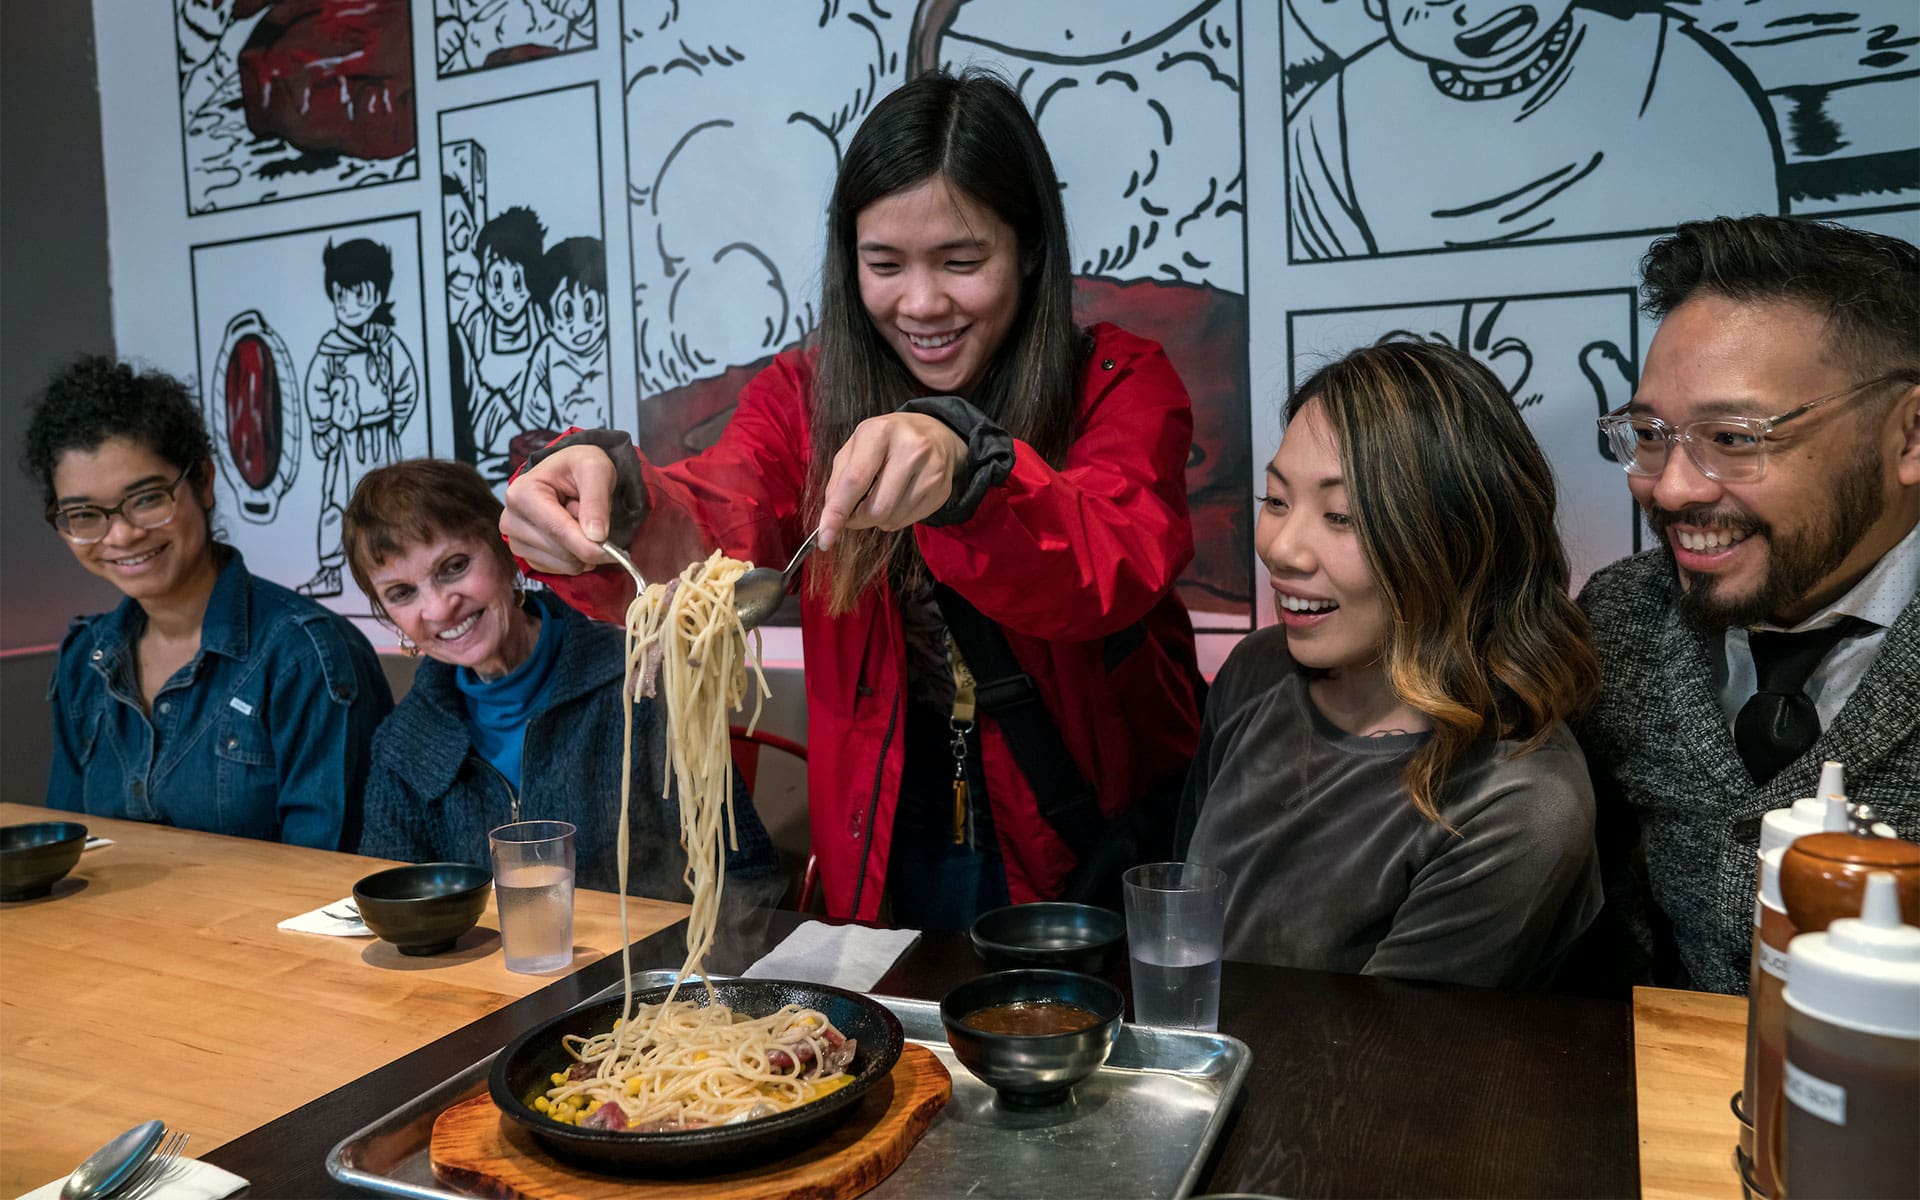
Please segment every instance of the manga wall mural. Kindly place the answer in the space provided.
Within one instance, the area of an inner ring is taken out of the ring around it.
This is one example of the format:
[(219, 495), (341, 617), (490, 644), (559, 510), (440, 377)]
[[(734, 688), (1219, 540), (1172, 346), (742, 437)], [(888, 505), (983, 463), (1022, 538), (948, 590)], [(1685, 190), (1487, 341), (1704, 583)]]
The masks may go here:
[(447, 111), (439, 117), (449, 393), (454, 454), (502, 485), (526, 454), (572, 426), (587, 428), (615, 425), (607, 344), (608, 294), (601, 212), (597, 86), (590, 84)]
[[(1247, 501), (1245, 240), (1238, 14), (1219, 0), (1176, 9), (1150, 0), (1050, 4), (1044, 24), (1016, 0), (923, 4), (910, 16), (867, 5), (775, 6), (726, 0), (697, 6), (626, 5), (623, 33), (633, 305), (642, 446), (663, 462), (693, 453), (716, 438), (746, 377), (811, 330), (824, 207), (842, 144), (877, 99), (913, 73), (937, 66), (991, 65), (1018, 84), (1054, 154), (1072, 230), (1082, 320), (1112, 320), (1164, 342), (1194, 397), (1198, 445), (1188, 475), (1198, 546), (1181, 592), (1202, 625), (1243, 629), (1251, 627), (1251, 507)], [(767, 205), (768, 194), (795, 197), (791, 205)]]
[(1715, 0), (1668, 4), (1644, 0), (1543, 0), (1539, 4), (1484, 0), (1286, 0), (1281, 42), (1288, 191), (1288, 249), (1293, 261), (1418, 252), (1658, 231), (1688, 219), (1720, 213), (1850, 213), (1913, 203), (1920, 195), (1920, 74), (1915, 73), (1916, 8), (1903, 0), (1872, 0), (1842, 7), (1809, 0)]
[[(1070, 226), (1081, 320), (1110, 320), (1163, 343), (1192, 395), (1196, 436), (1186, 475), (1197, 550), (1179, 583), (1209, 666), (1272, 613), (1252, 548), (1253, 504), (1290, 385), (1328, 357), (1382, 337), (1431, 337), (1467, 348), (1504, 379), (1555, 465), (1577, 578), (1637, 547), (1642, 532), (1592, 418), (1630, 398), (1652, 322), (1634, 306), (1635, 266), (1652, 238), (1690, 218), (1755, 211), (1835, 219), (1920, 241), (1920, 9), (1905, 0), (1161, 0), (358, 0), (95, 0), (118, 349), (194, 378), (216, 436), (226, 530), (261, 571), (359, 616), (366, 607), (339, 572), (338, 510), (365, 469), (404, 454), (457, 456), (501, 485), (529, 451), (570, 426), (618, 426), (661, 463), (699, 452), (721, 435), (744, 383), (776, 354), (805, 344), (817, 324), (825, 205), (847, 140), (881, 97), (922, 71), (979, 65), (1002, 73), (1030, 106), (1055, 158)], [(775, 657), (798, 657), (797, 630), (771, 629)]]
[(407, 0), (358, 0), (351, 4), (290, 0), (173, 0), (177, 56), (179, 132), (189, 213), (196, 214), (418, 177), (411, 16)]
[[(201, 394), (221, 479), (236, 499), (240, 524), (228, 523), (224, 535), (245, 554), (274, 562), (300, 592), (365, 609), (345, 580), (339, 523), (347, 501), (365, 472), (386, 463), (436, 452), (423, 359), (422, 273), (418, 217), (408, 216), (197, 246), (192, 255)], [(293, 580), (285, 568), (307, 563), (305, 577)]]

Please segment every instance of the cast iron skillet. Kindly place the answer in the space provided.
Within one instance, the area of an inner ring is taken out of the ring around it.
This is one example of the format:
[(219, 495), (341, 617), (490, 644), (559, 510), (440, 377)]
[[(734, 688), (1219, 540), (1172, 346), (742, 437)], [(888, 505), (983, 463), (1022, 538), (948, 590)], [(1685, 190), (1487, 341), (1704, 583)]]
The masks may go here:
[[(587, 1129), (556, 1123), (531, 1108), (527, 1101), (544, 1091), (553, 1072), (566, 1070), (574, 1062), (562, 1046), (563, 1034), (589, 1035), (610, 1030), (623, 1009), (621, 996), (572, 1010), (523, 1033), (497, 1057), (489, 1076), (490, 1095), (501, 1112), (527, 1129), (550, 1153), (571, 1163), (628, 1174), (683, 1175), (729, 1171), (792, 1154), (817, 1143), (851, 1113), (868, 1089), (888, 1076), (903, 1050), (904, 1035), (897, 1017), (870, 997), (825, 985), (785, 981), (737, 979), (712, 984), (719, 1003), (748, 1016), (764, 1016), (789, 1003), (820, 1010), (843, 1034), (857, 1040), (852, 1083), (820, 1099), (787, 1111), (733, 1125), (658, 1133), (633, 1133)], [(707, 1004), (707, 990), (696, 980), (682, 987), (678, 998)], [(635, 1003), (658, 1003), (668, 995), (667, 986), (635, 991)]]

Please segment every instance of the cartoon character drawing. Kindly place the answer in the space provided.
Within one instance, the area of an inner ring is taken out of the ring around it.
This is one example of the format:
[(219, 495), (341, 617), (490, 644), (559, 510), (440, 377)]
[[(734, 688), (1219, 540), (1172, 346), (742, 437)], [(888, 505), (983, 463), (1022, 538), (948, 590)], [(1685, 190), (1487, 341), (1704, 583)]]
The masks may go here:
[(393, 275), (390, 248), (367, 238), (355, 238), (336, 245), (329, 241), (323, 253), (325, 285), (336, 323), (321, 337), (305, 379), (305, 404), (313, 448), (320, 463), (321, 511), (318, 524), (319, 569), (298, 591), (309, 596), (334, 596), (342, 593), (341, 521), (345, 504), (362, 477), (373, 468), (401, 458), (400, 436), (418, 404), (419, 388), (412, 357), (393, 329), (394, 320), (388, 299)]
[(560, 241), (545, 253), (542, 272), (546, 293), (541, 302), (549, 324), (549, 332), (535, 349), (525, 375), (519, 422), (523, 429), (559, 432), (571, 426), (602, 427), (612, 424), (607, 351), (607, 290), (604, 248), (598, 238), (576, 237)]
[(545, 229), (534, 211), (517, 205), (486, 222), (475, 241), (474, 252), (480, 266), (480, 301), (460, 324), (461, 354), (477, 467), (492, 482), (508, 476), (509, 446), (513, 437), (526, 429), (518, 420), (525, 375), (532, 354), (547, 332), (545, 314), (533, 298), (541, 267)]
[(1586, 8), (1563, 0), (1365, 0), (1366, 12), (1385, 25), (1385, 35), (1359, 51), (1310, 91), (1287, 120), (1290, 244), (1293, 259), (1320, 259), (1623, 233), (1669, 227), (1684, 219), (1718, 213), (1782, 212), (1780, 135), (1771, 108), (1747, 67), (1686, 17), (1659, 7)]
[(437, 73), (442, 77), (590, 48), (595, 44), (595, 0), (437, 0), (434, 6)]

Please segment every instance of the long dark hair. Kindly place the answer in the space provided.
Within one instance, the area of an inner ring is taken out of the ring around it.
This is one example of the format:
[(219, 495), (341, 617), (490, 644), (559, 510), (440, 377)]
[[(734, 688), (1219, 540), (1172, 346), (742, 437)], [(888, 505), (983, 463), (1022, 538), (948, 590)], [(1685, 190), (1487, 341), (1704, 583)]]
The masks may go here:
[[(1060, 465), (1075, 432), (1075, 392), (1083, 342), (1072, 316), (1072, 276), (1064, 212), (1054, 168), (1034, 121), (1010, 84), (988, 73), (971, 70), (957, 76), (943, 71), (920, 75), (881, 100), (855, 134), (842, 161), (829, 208), (811, 428), (812, 450), (807, 490), (809, 519), (817, 517), (835, 454), (863, 420), (889, 413), (920, 392), (913, 375), (874, 327), (859, 290), (856, 224), (860, 212), (876, 201), (938, 177), (1013, 229), (1021, 270), (1021, 299), (1014, 323), (969, 401), (1050, 463)], [(828, 597), (831, 611), (844, 614), (887, 571), (899, 584), (923, 569), (908, 531), (845, 530), (834, 547), (832, 572), (810, 574), (810, 591)]]
[(1545, 741), (1557, 722), (1584, 708), (1598, 689), (1600, 671), (1584, 615), (1569, 597), (1570, 566), (1555, 524), (1556, 487), (1549, 463), (1499, 380), (1477, 359), (1445, 345), (1397, 340), (1358, 350), (1318, 371), (1292, 394), (1287, 416), (1318, 401), (1336, 435), (1356, 534), (1389, 618), (1384, 668), (1396, 696), (1432, 720), (1433, 735), (1408, 763), (1405, 776), (1415, 809), (1437, 823), (1448, 772), (1485, 736), (1522, 740), (1530, 751)]

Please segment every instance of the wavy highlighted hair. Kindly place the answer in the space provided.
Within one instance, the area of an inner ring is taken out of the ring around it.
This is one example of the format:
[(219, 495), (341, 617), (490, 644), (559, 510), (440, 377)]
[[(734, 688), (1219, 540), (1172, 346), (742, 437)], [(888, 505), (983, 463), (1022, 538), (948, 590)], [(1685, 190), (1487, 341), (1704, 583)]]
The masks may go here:
[(1309, 403), (1319, 402), (1336, 437), (1355, 531), (1390, 620), (1383, 666), (1396, 696), (1431, 720), (1432, 735), (1406, 766), (1406, 781), (1415, 807), (1425, 818), (1447, 825), (1439, 810), (1449, 772), (1484, 738), (1522, 740), (1524, 753), (1540, 746), (1558, 722), (1583, 709), (1597, 692), (1601, 672), (1584, 615), (1569, 596), (1570, 566), (1555, 524), (1556, 485), (1548, 462), (1498, 378), (1471, 356), (1442, 344), (1395, 340), (1356, 351), (1314, 373), (1289, 398), (1289, 420)]

